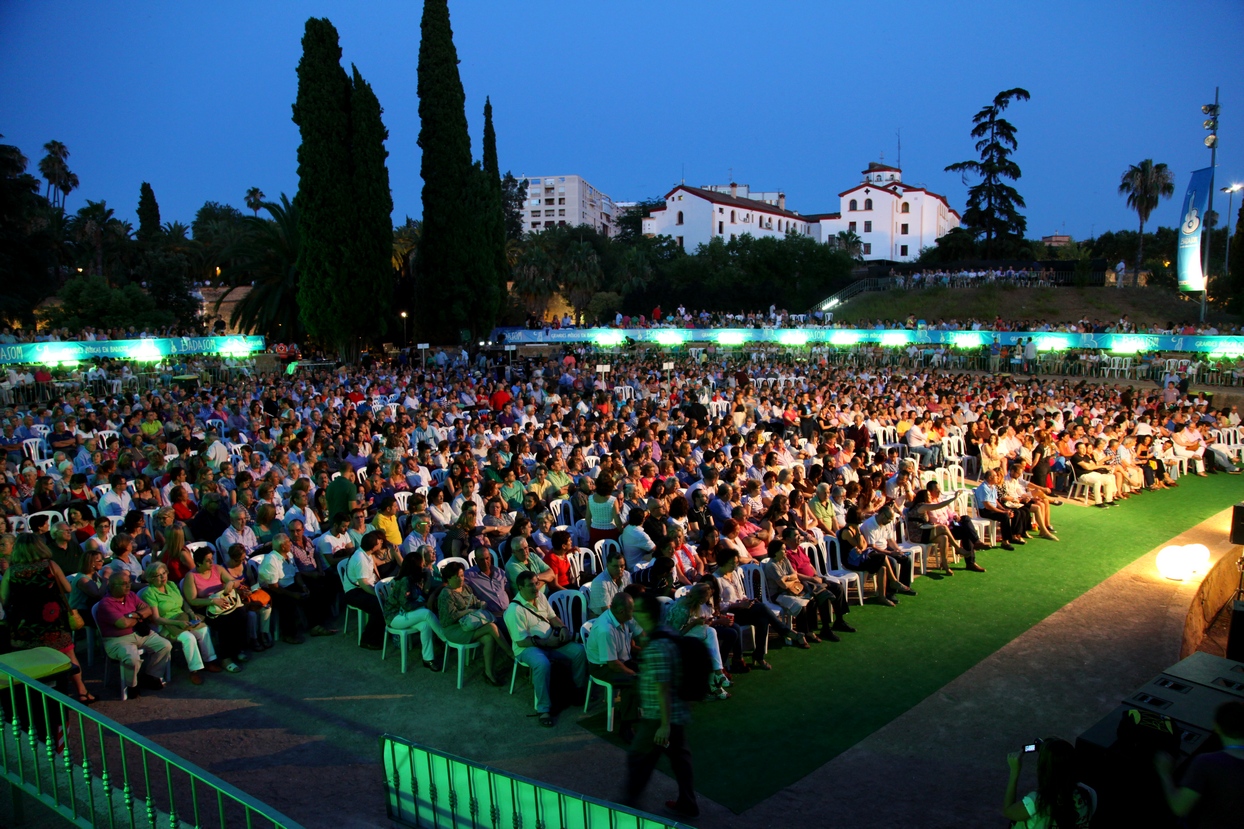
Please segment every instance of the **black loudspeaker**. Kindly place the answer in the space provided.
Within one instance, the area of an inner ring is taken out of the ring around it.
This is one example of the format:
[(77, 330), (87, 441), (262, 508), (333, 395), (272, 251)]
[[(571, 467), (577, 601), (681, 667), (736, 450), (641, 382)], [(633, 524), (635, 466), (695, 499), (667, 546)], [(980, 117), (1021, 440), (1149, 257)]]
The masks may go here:
[(1226, 653), (1228, 659), (1244, 663), (1244, 601), (1236, 600), (1232, 603), (1230, 623)]
[(1230, 536), (1229, 540), (1233, 544), (1244, 545), (1244, 504), (1238, 504), (1233, 507), (1231, 523)]

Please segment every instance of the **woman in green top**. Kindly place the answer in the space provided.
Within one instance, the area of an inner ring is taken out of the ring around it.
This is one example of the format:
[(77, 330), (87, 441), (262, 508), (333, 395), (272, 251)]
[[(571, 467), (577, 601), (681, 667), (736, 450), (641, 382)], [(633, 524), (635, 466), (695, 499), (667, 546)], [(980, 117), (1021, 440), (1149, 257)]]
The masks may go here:
[(149, 585), (140, 592), (139, 597), (155, 610), (151, 622), (159, 634), (180, 644), (190, 670), (191, 682), (196, 685), (202, 684), (203, 680), (201, 673), (205, 668), (210, 672), (220, 672), (222, 668), (218, 662), (208, 628), (203, 619), (197, 616), (185, 601), (177, 585), (168, 579), (168, 569), (165, 564), (158, 562), (147, 567), (144, 575)]

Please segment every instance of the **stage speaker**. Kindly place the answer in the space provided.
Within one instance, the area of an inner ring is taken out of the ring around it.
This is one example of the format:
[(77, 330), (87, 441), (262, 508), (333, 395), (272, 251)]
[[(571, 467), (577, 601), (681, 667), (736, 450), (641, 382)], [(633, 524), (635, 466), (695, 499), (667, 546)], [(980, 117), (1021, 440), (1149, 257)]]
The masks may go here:
[(1233, 507), (1230, 535), (1229, 541), (1233, 544), (1244, 545), (1244, 504), (1238, 504)]
[(1228, 659), (1244, 663), (1244, 601), (1235, 600), (1232, 604), (1226, 655)]

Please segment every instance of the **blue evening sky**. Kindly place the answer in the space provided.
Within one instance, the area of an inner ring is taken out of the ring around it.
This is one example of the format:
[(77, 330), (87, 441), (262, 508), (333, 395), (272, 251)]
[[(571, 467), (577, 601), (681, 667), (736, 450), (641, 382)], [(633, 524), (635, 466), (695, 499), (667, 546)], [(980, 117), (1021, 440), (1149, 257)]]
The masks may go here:
[[(1244, 113), (1240, 54), (1244, 47), (1244, 4), (1239, 0), (1044, 2), (813, 2), (453, 0), (451, 11), (475, 154), (479, 157), (484, 96), (493, 98), (501, 168), (519, 175), (579, 174), (618, 201), (661, 196), (684, 176), (692, 186), (735, 181), (787, 193), (787, 207), (806, 213), (832, 211), (869, 161), (897, 159), (896, 132), (901, 129), (904, 179), (943, 193), (962, 212), (966, 189), (944, 166), (973, 156), (969, 118), (1001, 89), (1022, 85), (1033, 95), (1007, 112), (1018, 132), (1030, 237), (1065, 231), (1076, 237), (1137, 225), (1116, 191), (1121, 172), (1144, 157), (1167, 163), (1176, 173), (1177, 196), (1157, 209), (1152, 222), (1173, 226), (1190, 170), (1209, 165), (1199, 107), (1224, 87), (1218, 185), (1244, 178)], [(395, 221), (421, 214), (416, 81), (421, 3), (392, 1), (159, 3), (2, 0), (0, 12), (0, 132), (36, 164), (50, 138), (65, 142), (82, 186), (67, 200), (70, 211), (100, 198), (133, 222), (141, 181), (152, 182), (164, 219), (188, 222), (206, 199), (242, 206), (245, 189), (257, 185), (271, 198), (296, 191), (297, 128), (290, 119), (304, 20), (311, 15), (329, 17), (340, 31), (344, 66), (356, 63), (385, 108)]]

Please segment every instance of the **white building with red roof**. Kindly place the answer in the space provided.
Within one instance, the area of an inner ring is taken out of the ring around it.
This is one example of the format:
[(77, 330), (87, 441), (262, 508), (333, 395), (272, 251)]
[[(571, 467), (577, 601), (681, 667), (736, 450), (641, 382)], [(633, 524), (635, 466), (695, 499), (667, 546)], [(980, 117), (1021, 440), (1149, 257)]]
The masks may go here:
[(665, 204), (643, 220), (644, 235), (671, 235), (688, 253), (718, 237), (726, 241), (741, 235), (782, 237), (791, 232), (809, 236), (827, 244), (837, 239), (839, 232), (852, 231), (861, 239), (864, 260), (914, 261), (923, 248), (934, 245), (936, 240), (960, 224), (960, 215), (950, 207), (945, 197), (918, 186), (903, 184), (901, 168), (870, 162), (861, 183), (840, 193), (838, 213), (801, 214), (787, 209), (783, 192), (752, 194), (747, 185), (696, 187), (678, 185), (665, 196)]

